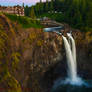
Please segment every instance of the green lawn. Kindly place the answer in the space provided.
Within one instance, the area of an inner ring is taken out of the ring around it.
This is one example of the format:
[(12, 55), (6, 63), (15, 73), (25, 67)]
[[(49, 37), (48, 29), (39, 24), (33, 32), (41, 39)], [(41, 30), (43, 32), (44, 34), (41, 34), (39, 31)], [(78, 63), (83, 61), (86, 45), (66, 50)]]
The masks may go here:
[(41, 24), (40, 26), (40, 21), (35, 21), (28, 17), (22, 16), (13, 15), (9, 14), (5, 14), (11, 21), (18, 22), (20, 24), (22, 24), (20, 25), (24, 28), (28, 28), (32, 27), (37, 28), (42, 28)]

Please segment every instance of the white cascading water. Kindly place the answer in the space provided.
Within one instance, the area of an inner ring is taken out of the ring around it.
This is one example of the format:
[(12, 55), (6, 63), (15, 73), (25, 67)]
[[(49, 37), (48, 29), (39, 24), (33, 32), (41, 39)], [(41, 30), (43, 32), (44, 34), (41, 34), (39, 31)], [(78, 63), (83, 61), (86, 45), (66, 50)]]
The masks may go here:
[[(75, 68), (77, 69), (77, 64), (76, 64), (76, 45), (75, 45), (75, 42), (72, 36), (71, 33), (67, 33), (68, 38), (68, 36), (71, 43), (69, 43), (71, 47), (72, 50), (72, 56), (73, 56), (73, 59), (75, 63)], [(72, 46), (71, 45), (72, 45)]]
[[(68, 79), (67, 77), (66, 82), (69, 82), (71, 84), (81, 85), (82, 84), (82, 80), (77, 76), (77, 68), (76, 64), (77, 66), (76, 61), (76, 49), (75, 42), (72, 36), (70, 35), (72, 34), (67, 34), (72, 44), (72, 46), (71, 45), (66, 38), (67, 37), (62, 36), (64, 41), (64, 43), (66, 54), (68, 66), (68, 72), (67, 70), (68, 74)], [(72, 51), (71, 49), (72, 48)]]

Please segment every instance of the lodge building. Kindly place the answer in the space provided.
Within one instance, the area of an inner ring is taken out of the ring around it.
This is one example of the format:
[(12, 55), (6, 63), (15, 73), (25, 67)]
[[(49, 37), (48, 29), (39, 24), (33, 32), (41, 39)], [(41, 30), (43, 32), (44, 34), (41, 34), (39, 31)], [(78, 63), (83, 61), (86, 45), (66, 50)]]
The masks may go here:
[(4, 6), (0, 6), (0, 12), (12, 14), (15, 14), (19, 16), (24, 16), (24, 7), (22, 7), (18, 5), (16, 6), (6, 6), (8, 7)]

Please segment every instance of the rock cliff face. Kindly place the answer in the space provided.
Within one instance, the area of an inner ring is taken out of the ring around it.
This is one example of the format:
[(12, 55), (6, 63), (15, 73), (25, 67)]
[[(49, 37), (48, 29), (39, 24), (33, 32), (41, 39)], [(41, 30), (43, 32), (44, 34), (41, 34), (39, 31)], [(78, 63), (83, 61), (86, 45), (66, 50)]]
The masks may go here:
[[(40, 29), (31, 28), (29, 29), (22, 29), (17, 23), (13, 23), (9, 20), (4, 15), (0, 15), (0, 88), (2, 89), (0, 92), (5, 92), (3, 91), (12, 92), (50, 92), (55, 80), (59, 78), (64, 78), (67, 76), (66, 73), (67, 66), (66, 61), (65, 52), (63, 44), (62, 37), (57, 35), (56, 33), (45, 33)], [(90, 78), (91, 80), (92, 72), (92, 32), (83, 33), (78, 30), (72, 29), (73, 31), (73, 33), (72, 33), (74, 37), (76, 42), (77, 52), (78, 69), (78, 73), (84, 78), (88, 79)], [(67, 33), (70, 29), (69, 26), (65, 25), (65, 30), (64, 34), (66, 37), (66, 31)]]

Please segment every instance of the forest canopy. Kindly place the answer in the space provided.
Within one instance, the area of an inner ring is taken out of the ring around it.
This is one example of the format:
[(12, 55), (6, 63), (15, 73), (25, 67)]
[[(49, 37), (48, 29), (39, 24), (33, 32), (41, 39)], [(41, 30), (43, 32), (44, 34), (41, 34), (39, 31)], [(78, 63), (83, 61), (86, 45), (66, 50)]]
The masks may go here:
[[(52, 17), (50, 16), (53, 15), (53, 19), (56, 20), (58, 20), (60, 22), (64, 22), (70, 24), (72, 27), (81, 29), (82, 30), (86, 30), (86, 31), (90, 29), (91, 31), (92, 27), (92, 0), (52, 0), (50, 1), (46, 0), (46, 2), (42, 2), (42, 0), (40, 0), (40, 2), (35, 5), (30, 7), (26, 6), (25, 9), (25, 14), (26, 16), (30, 16), (31, 8), (34, 8), (35, 15), (38, 17), (42, 17), (40, 16), (45, 15), (43, 16), (47, 15), (48, 17)], [(54, 16), (55, 15), (59, 15), (59, 18)], [(53, 12), (54, 14), (54, 15), (52, 14)]]

